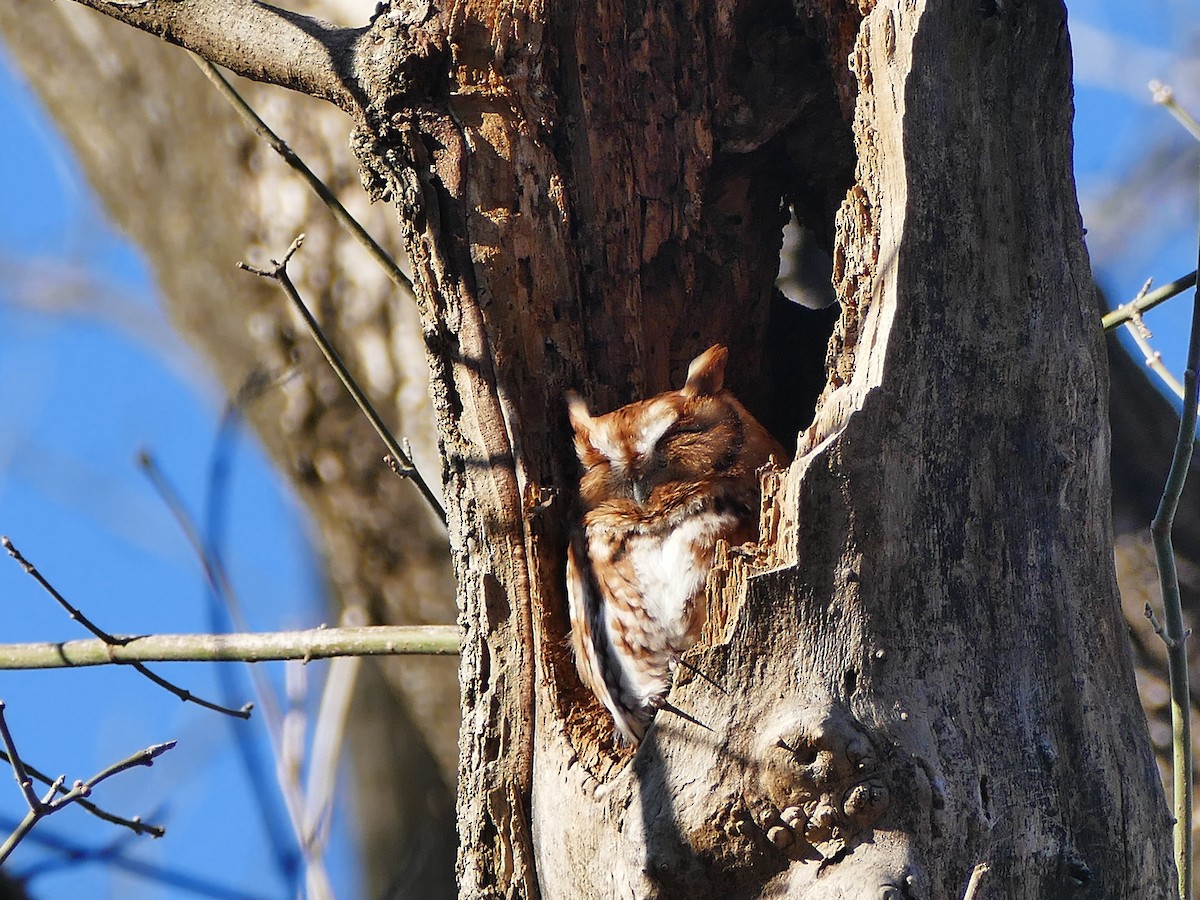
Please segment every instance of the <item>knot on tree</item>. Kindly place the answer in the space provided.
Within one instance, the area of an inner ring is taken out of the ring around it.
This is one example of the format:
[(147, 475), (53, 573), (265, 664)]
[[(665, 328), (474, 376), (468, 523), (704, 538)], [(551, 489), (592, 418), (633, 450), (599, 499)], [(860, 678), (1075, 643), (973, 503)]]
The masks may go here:
[(432, 7), (428, 0), (393, 0), (378, 5), (369, 25), (359, 42), (355, 52), (356, 73), (371, 106), (385, 105), (392, 112), (402, 107), (411, 107), (436, 95), (446, 95), (445, 85), (438, 89), (439, 80), (444, 81), (448, 60), (448, 44), (440, 19), (431, 17)]
[(764, 794), (765, 808), (760, 820), (770, 842), (793, 858), (834, 858), (847, 850), (886, 813), (889, 803), (889, 791), (880, 768), (880, 757), (864, 729), (845, 708), (829, 702), (805, 709), (780, 726), (767, 732), (760, 747), (759, 787)]

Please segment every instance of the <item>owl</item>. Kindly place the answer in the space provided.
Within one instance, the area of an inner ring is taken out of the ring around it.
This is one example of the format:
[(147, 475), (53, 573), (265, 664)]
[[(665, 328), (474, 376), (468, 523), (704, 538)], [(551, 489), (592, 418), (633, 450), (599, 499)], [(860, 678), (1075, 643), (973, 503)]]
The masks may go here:
[(697, 640), (706, 617), (706, 582), (718, 540), (739, 544), (756, 539), (760, 501), (758, 470), (772, 457), (786, 461), (783, 449), (723, 386), (728, 350), (717, 344), (691, 361), (684, 387), (593, 417), (582, 399), (569, 393), (568, 408), (576, 450), (583, 469), (579, 489), (582, 518), (572, 532), (568, 551), (567, 584), (573, 649), (580, 677), (613, 716), (618, 736), (631, 745), (640, 741), (657, 709), (664, 708), (677, 658)]

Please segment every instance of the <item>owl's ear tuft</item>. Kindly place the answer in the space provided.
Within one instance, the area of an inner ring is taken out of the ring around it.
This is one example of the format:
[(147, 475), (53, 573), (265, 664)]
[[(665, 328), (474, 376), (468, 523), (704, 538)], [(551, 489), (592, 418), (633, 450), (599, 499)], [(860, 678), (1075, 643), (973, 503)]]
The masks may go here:
[(729, 352), (723, 345), (715, 344), (703, 353), (696, 357), (689, 365), (687, 379), (680, 393), (686, 398), (715, 395), (723, 389), (725, 368)]
[(585, 433), (591, 430), (593, 421), (585, 401), (574, 391), (567, 391), (565, 395), (570, 421), (575, 431)]
[(569, 417), (575, 436), (575, 448), (581, 462), (585, 462), (585, 456), (596, 451), (590, 438), (595, 428), (595, 421), (591, 415), (584, 400), (573, 391), (569, 391), (565, 394)]

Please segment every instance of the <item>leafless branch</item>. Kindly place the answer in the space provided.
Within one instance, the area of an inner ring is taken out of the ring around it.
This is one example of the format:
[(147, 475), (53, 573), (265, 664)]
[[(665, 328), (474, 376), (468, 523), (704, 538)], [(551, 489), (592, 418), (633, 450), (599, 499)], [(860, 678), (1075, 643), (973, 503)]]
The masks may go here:
[(307, 326), (311, 335), (331, 366), (384, 443), (396, 465), (389, 464), (396, 473), (411, 480), (443, 524), (447, 522), (445, 509), (409, 456), (397, 441), (363, 392), (307, 307), (287, 273), (286, 267), (290, 259), (302, 246), (304, 238), (302, 233), (292, 242), (281, 261), (271, 260), (272, 267), (268, 269), (254, 267), (242, 262), (237, 263), (238, 267), (253, 274), (274, 280), (278, 283)]
[(111, 661), (130, 665), (143, 676), (181, 699), (224, 714), (246, 719), (250, 717), (251, 704), (235, 709), (211, 702), (199, 697), (156, 674), (138, 660), (117, 660), (113, 654), (120, 649), (121, 645), (129, 642), (132, 638), (118, 638), (99, 628), (78, 609), (74, 606), (29, 562), (17, 550), (8, 537), (0, 537), (0, 543), (12, 558), (17, 561), (30, 576), (67, 611), (70, 617), (96, 636), (106, 649)]
[(44, 797), (39, 798), (32, 788), (32, 781), (20, 756), (4, 715), (5, 704), (0, 700), (0, 737), (5, 749), (5, 754), (30, 810), (0, 847), (0, 863), (4, 862), (19, 843), (40, 820), (71, 804), (86, 798), (94, 787), (111, 777), (138, 766), (151, 766), (156, 758), (175, 746), (175, 740), (153, 745), (107, 767), (85, 781), (76, 781), (69, 790), (63, 790), (65, 775), (55, 779)]
[(255, 0), (142, 0), (132, 3), (125, 0), (75, 0), (85, 6), (192, 51), (209, 60), (253, 80), (282, 86), (329, 101), (350, 113), (364, 104), (353, 73), (356, 45), (367, 29), (339, 27)]
[(1105, 331), (1109, 331), (1145, 312), (1161, 304), (1196, 285), (1197, 271), (1193, 272), (1159, 288), (1139, 296), (1137, 300), (1113, 310), (1102, 317), (1102, 325)]
[(116, 644), (101, 640), (80, 640), (57, 643), (26, 643), (0, 644), (0, 670), (81, 667), (112, 664), (133, 664), (142, 662), (217, 661), (259, 662), (295, 659), (306, 660), (348, 656), (405, 655), (455, 655), (458, 651), (459, 631), (457, 626), (371, 626), (262, 633), (204, 634), (169, 634), (116, 637)]
[[(166, 832), (165, 827), (145, 823), (137, 816), (129, 818), (116, 815), (84, 799), (76, 801), (77, 805), (101, 820), (126, 828), (139, 835), (149, 835), (156, 838), (164, 836)], [(53, 786), (57, 781), (23, 760), (25, 771), (33, 779), (47, 786)], [(6, 752), (0, 751), (0, 763), (11, 764), (11, 760)], [(59, 793), (66, 793), (66, 788), (60, 786)]]
[(187, 510), (179, 493), (169, 481), (149, 451), (143, 450), (138, 453), (137, 463), (169, 510), (199, 561), (210, 590), (224, 603), (235, 628), (246, 630), (246, 621), (240, 603), (224, 568), (207, 552), (202, 538), (193, 518)]
[(267, 142), (304, 181), (330, 211), (336, 220), (366, 251), (408, 299), (415, 299), (413, 283), (394, 260), (350, 213), (327, 186), (313, 172), (286, 142), (269, 127), (213, 64), (196, 54), (191, 56), (206, 76), (246, 123)]

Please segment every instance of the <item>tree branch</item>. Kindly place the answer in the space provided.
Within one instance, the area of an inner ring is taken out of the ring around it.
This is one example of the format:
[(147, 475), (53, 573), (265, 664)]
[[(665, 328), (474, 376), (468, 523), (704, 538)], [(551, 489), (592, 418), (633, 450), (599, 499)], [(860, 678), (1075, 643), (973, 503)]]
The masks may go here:
[(336, 220), (366, 251), (408, 299), (415, 300), (415, 286), (395, 261), (350, 213), (322, 180), (316, 175), (290, 146), (271, 129), (211, 62), (193, 53), (192, 57), (204, 74), (241, 117), (305, 182), (329, 210)]
[(15, 829), (0, 845), (0, 863), (4, 862), (15, 848), (41, 819), (88, 797), (94, 787), (111, 777), (138, 766), (152, 766), (155, 759), (177, 745), (173, 740), (151, 746), (109, 766), (85, 781), (76, 781), (69, 789), (64, 791), (65, 776), (59, 776), (51, 785), (44, 797), (39, 798), (32, 788), (32, 782), (21, 759), (4, 717), (4, 703), (0, 700), (0, 741), (4, 745), (5, 756), (11, 767), (15, 778), (27, 802), (29, 810)]
[[(94, 635), (102, 645), (115, 649), (127, 640), (115, 636), (100, 628), (64, 597), (34, 565), (24, 558), (7, 536), (0, 536), (0, 544), (8, 553), (73, 619)], [(211, 702), (175, 684), (152, 671), (139, 661), (130, 660), (127, 664), (148, 680), (183, 700), (223, 714), (245, 719), (250, 717), (252, 704), (247, 704), (238, 709)]]
[(1142, 296), (1133, 302), (1121, 306), (1102, 316), (1102, 325), (1105, 331), (1110, 331), (1140, 314), (1161, 304), (1196, 285), (1197, 271), (1193, 272)]
[(355, 47), (367, 28), (344, 28), (253, 0), (76, 0), (76, 2), (189, 50), (250, 79), (282, 86), (329, 101), (351, 114), (364, 104), (354, 71)]
[(300, 233), (279, 262), (272, 259), (272, 269), (261, 269), (238, 261), (237, 267), (253, 274), (277, 281), (295, 310), (301, 317), (314, 340), (330, 365), (379, 436), (389, 452), (388, 465), (399, 476), (411, 480), (443, 525), (447, 525), (447, 514), (441, 502), (417, 468), (408, 449), (398, 443), (337, 352), (304, 302), (286, 270), (287, 264), (303, 242), (305, 235)]
[(251, 662), (294, 659), (319, 659), (340, 656), (394, 655), (399, 654), (450, 655), (458, 653), (458, 626), (368, 626), (254, 634), (185, 634), (121, 637), (116, 645), (99, 640), (79, 640), (57, 643), (0, 644), (0, 670), (76, 667), (139, 662), (201, 661), (238, 661)]

